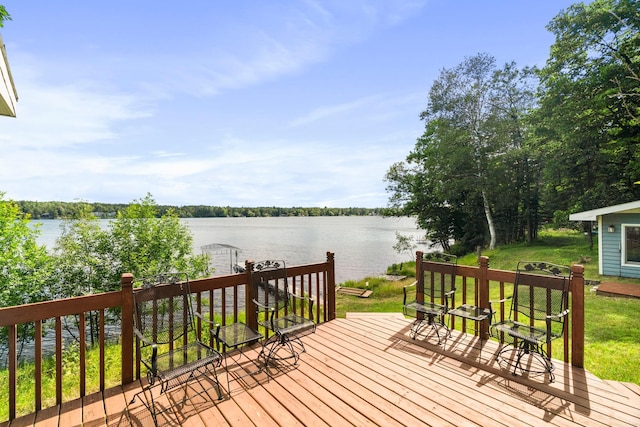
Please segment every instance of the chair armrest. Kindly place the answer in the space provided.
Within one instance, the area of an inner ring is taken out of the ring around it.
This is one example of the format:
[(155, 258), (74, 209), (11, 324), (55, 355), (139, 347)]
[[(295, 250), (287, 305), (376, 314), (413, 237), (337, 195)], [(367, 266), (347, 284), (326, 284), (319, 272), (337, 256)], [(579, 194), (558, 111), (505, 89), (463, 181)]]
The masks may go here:
[(494, 320), (495, 314), (498, 311), (493, 310), (493, 304), (502, 303), (503, 303), (511, 299), (512, 299), (512, 295), (499, 300), (490, 300), (488, 301), (489, 307), (489, 317), (493, 323)]
[(404, 293), (403, 301), (403, 305), (406, 305), (407, 301), (407, 289), (414, 287), (417, 285), (417, 281), (414, 281), (412, 284), (404, 286), (403, 289), (403, 295)]
[(496, 303), (500, 303), (505, 302), (513, 298), (511, 297), (513, 296), (508, 296), (508, 297), (498, 300), (491, 300), (490, 299), (489, 304)]
[(260, 312), (269, 313), (269, 321), (272, 325), (271, 329), (274, 330), (273, 324), (276, 311), (276, 309), (263, 304), (258, 301), (254, 299), (252, 300), (256, 307), (256, 314), (259, 316)]
[(409, 285), (404, 286), (403, 290), (404, 289), (405, 290), (409, 288), (413, 287), (417, 285), (417, 281), (415, 281)]
[(298, 300), (308, 300), (310, 305), (313, 306), (314, 302), (315, 304), (315, 300), (313, 297), (309, 296), (301, 296), (293, 293), (289, 293), (290, 296)]
[(144, 336), (138, 329), (134, 327), (133, 330), (134, 334), (136, 335), (139, 340), (145, 343), (145, 345), (151, 345), (155, 347), (156, 346), (155, 342), (151, 341), (150, 341), (144, 337)]
[(202, 321), (208, 324), (211, 335), (215, 338), (216, 344), (216, 350), (219, 351), (219, 342), (218, 338), (219, 336), (220, 324), (211, 320), (206, 318), (204, 314), (196, 311), (194, 311), (193, 314)]
[[(455, 288), (451, 288), (453, 289), (448, 292), (447, 291), (444, 295), (445, 299), (445, 305), (447, 308), (448, 310), (449, 306), (449, 302), (450, 296), (455, 294), (456, 290)], [(451, 299), (452, 304), (453, 303), (453, 299)], [(451, 308), (454, 308), (452, 305)]]
[(309, 309), (312, 313), (315, 300), (315, 299), (309, 296), (301, 296), (291, 292), (289, 292), (290, 297), (294, 298), (298, 300), (307, 300), (309, 301), (309, 305), (310, 307)]
[(259, 302), (259, 301), (256, 300), (254, 298), (252, 301), (256, 306), (259, 312), (260, 311), (271, 312), (271, 313), (275, 312), (275, 309)]
[(210, 333), (214, 336), (214, 338), (216, 345), (216, 349), (219, 353), (220, 351), (220, 339), (219, 341), (220, 331), (221, 326), (219, 323), (215, 323), (213, 328), (210, 329)]
[(551, 331), (552, 327), (551, 322), (555, 319), (561, 319), (569, 314), (569, 309), (565, 309), (564, 311), (558, 314), (554, 314), (548, 315), (546, 317), (546, 321), (547, 335), (551, 337)]
[(194, 311), (193, 314), (200, 319), (205, 322), (212, 326), (218, 325), (217, 324), (217, 322), (212, 321), (206, 318), (202, 313)]
[(565, 309), (564, 311), (558, 314), (547, 315), (546, 318), (548, 320), (556, 319), (560, 319), (568, 315), (570, 311), (569, 309)]
[(289, 291), (289, 295), (293, 298), (295, 298), (299, 300), (303, 300), (308, 299), (312, 303), (314, 302), (314, 298), (309, 296), (303, 296), (290, 292)]
[(155, 377), (158, 371), (157, 366), (157, 356), (158, 352), (157, 345), (155, 342), (147, 340), (143, 335), (138, 329), (134, 327), (133, 330), (138, 339), (145, 343), (146, 345), (150, 345), (152, 349), (152, 354), (151, 361), (152, 369), (151, 367), (152, 376)]

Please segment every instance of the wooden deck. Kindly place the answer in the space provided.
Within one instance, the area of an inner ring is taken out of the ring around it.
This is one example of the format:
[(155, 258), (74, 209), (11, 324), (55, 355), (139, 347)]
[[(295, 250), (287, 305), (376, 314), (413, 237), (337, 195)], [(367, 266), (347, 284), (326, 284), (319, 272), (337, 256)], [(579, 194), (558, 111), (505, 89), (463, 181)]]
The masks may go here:
[[(222, 425), (243, 426), (253, 425), (384, 426), (406, 425), (461, 426), (473, 425), (536, 426), (547, 424), (559, 426), (640, 426), (640, 386), (601, 380), (586, 371), (555, 361), (556, 383), (549, 384), (542, 378), (514, 377), (492, 360), (498, 346), (492, 341), (486, 342), (481, 352), (479, 342), (469, 335), (456, 334), (440, 347), (431, 336), (414, 341), (408, 335), (411, 321), (397, 314), (379, 315), (354, 314), (318, 326), (316, 333), (303, 338), (307, 350), (296, 369), (274, 369), (270, 379), (264, 374), (231, 381), (231, 397), (218, 402), (208, 377), (193, 381), (186, 392), (181, 388), (169, 393), (156, 402), (166, 406), (167, 399), (181, 402), (173, 412), (162, 416), (159, 425), (212, 426)], [(79, 426), (154, 425), (150, 414), (139, 401), (127, 407), (127, 403), (139, 388), (139, 382), (125, 387), (118, 387), (17, 419), (10, 426)], [(206, 398), (193, 396), (202, 387), (210, 392)], [(248, 359), (242, 359), (246, 368), (252, 366)], [(251, 348), (246, 355), (255, 356), (256, 350)], [(226, 390), (224, 373), (220, 380)]]

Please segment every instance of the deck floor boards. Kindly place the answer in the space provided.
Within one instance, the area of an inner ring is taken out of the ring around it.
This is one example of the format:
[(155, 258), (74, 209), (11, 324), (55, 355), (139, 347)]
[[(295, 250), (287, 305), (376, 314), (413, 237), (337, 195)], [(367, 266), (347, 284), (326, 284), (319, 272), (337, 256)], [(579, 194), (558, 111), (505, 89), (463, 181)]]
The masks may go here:
[[(253, 376), (237, 377), (256, 368), (248, 361), (258, 355), (259, 346), (246, 349), (242, 365), (231, 365), (232, 380), (227, 391), (226, 373), (220, 369), (219, 377), (225, 399), (219, 401), (211, 378), (202, 376), (183, 387), (178, 387), (156, 398), (157, 407), (171, 408), (157, 420), (159, 425), (208, 426), (282, 426), (297, 425), (320, 426), (394, 426), (398, 425), (463, 426), (640, 426), (640, 386), (602, 380), (587, 371), (555, 360), (556, 381), (550, 384), (545, 377), (516, 377), (494, 360), (500, 345), (492, 340), (482, 342), (472, 335), (455, 332), (439, 346), (431, 331), (415, 340), (409, 337), (410, 320), (391, 312), (386, 315), (369, 316), (361, 314), (319, 325), (315, 334), (303, 338), (307, 352), (302, 355), (298, 366), (280, 365)], [(13, 426), (85, 425), (90, 426), (154, 426), (153, 418), (140, 399), (130, 403), (133, 396), (140, 390), (141, 381), (96, 393), (4, 423)]]

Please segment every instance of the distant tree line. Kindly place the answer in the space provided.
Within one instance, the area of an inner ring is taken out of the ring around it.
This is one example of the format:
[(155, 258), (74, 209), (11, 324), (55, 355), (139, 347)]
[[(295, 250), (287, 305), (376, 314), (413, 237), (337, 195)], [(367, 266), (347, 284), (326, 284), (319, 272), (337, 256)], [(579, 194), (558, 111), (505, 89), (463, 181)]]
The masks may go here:
[(640, 199), (640, 0), (596, 0), (588, 3), (577, 3), (560, 12), (546, 27), (556, 37), (544, 68), (519, 68), (512, 62), (499, 66), (490, 54), (480, 53), (449, 69), (443, 69), (430, 88), (426, 109), (420, 114), (426, 128), (404, 161), (392, 164), (385, 177), (391, 205), (399, 214), (416, 216), (428, 239), (455, 253), (467, 253), (479, 246), (494, 247), (498, 244), (534, 240), (540, 227), (545, 224), (567, 226), (569, 214)]
[[(290, 208), (282, 207), (242, 207), (195, 205), (181, 206), (157, 205), (157, 215), (161, 216), (170, 211), (180, 218), (234, 217), (271, 217), (294, 216), (352, 216), (385, 215), (390, 211), (384, 208), (362, 208), (294, 207)], [(90, 203), (84, 202), (65, 202), (51, 201), (47, 202), (33, 201), (17, 201), (16, 203), (24, 213), (29, 215), (33, 219), (67, 219), (75, 216), (79, 207), (90, 209), (93, 215), (100, 218), (115, 218), (118, 213), (128, 209), (129, 204)]]

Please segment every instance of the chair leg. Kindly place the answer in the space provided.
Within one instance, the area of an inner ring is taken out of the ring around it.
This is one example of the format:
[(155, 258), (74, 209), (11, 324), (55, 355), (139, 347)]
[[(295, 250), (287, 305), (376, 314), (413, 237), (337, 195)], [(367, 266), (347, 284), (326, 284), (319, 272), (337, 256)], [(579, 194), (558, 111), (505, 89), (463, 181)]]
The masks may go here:
[[(281, 339), (282, 346), (286, 345), (288, 347), (289, 351), (292, 355), (291, 357), (294, 359), (294, 365), (297, 366), (300, 358), (301, 354), (306, 352), (304, 345), (301, 340), (297, 336), (292, 338), (287, 335), (283, 335)], [(296, 346), (299, 347), (299, 350), (296, 349)]]
[(259, 353), (258, 358), (265, 358), (265, 368), (267, 368), (277, 345), (279, 345), (279, 337), (275, 334), (263, 341), (262, 346), (261, 352)]
[[(516, 347), (510, 344), (505, 346), (501, 350), (496, 356), (496, 360), (499, 364), (502, 361), (513, 367), (512, 375), (517, 376), (526, 373), (537, 375), (548, 373), (549, 375), (549, 382), (552, 383), (555, 381), (555, 376), (553, 372), (554, 368), (553, 364), (542, 348), (538, 345), (526, 342), (521, 340)], [(527, 355), (529, 355), (541, 365), (542, 370), (535, 370), (528, 368), (523, 365), (523, 358)], [(516, 350), (516, 358), (515, 362), (507, 360), (503, 355), (505, 352)]]
[[(129, 402), (127, 406), (132, 405), (137, 398), (142, 403), (151, 414), (155, 426), (158, 425), (155, 401), (152, 388), (159, 385), (156, 385), (152, 382), (142, 387), (142, 390), (136, 393)], [(147, 394), (148, 391), (149, 397)]]
[[(141, 391), (137, 392), (132, 398), (127, 406), (133, 404), (138, 398), (151, 414), (155, 426), (158, 426), (158, 415), (174, 409), (173, 405), (160, 411), (156, 411), (156, 405), (153, 388), (159, 388), (160, 395), (166, 392), (170, 389), (173, 391), (174, 387), (169, 388), (170, 380), (162, 380), (158, 377), (150, 379), (148, 384), (143, 387)], [(189, 373), (187, 380), (181, 381), (184, 389), (184, 395), (186, 400), (189, 381), (201, 374), (206, 374), (212, 371), (218, 398), (218, 400), (222, 400), (223, 396), (216, 369), (217, 367), (221, 366), (221, 360), (219, 360), (216, 367), (215, 361), (199, 367)], [(197, 395), (207, 392), (203, 391)]]
[[(522, 373), (526, 372), (538, 375), (548, 373), (549, 375), (549, 382), (553, 383), (555, 379), (555, 376), (553, 372), (554, 368), (553, 363), (544, 350), (539, 344), (529, 343), (522, 341), (519, 347), (519, 354), (516, 365), (521, 372)], [(522, 357), (525, 355), (531, 355), (532, 358), (538, 361), (543, 369), (544, 370), (534, 370), (526, 368), (522, 365)]]
[(451, 337), (451, 332), (449, 328), (441, 317), (439, 321), (436, 321), (436, 315), (427, 315), (427, 318), (423, 319), (417, 319), (414, 321), (410, 330), (410, 336), (414, 341), (424, 327), (431, 327), (434, 331), (438, 339), (438, 345), (440, 345), (442, 341), (442, 337), (440, 335), (439, 329), (443, 328), (446, 330), (445, 339)]
[[(214, 378), (214, 379), (216, 386), (218, 398), (218, 400), (223, 400), (223, 395), (222, 395), (220, 383), (215, 364), (212, 362), (209, 370), (213, 372)], [(228, 378), (227, 376), (227, 380), (228, 382)], [(217, 365), (220, 366), (220, 365), (221, 364)]]
[[(293, 359), (293, 365), (297, 366), (301, 354), (306, 352), (304, 345), (298, 337), (291, 337), (287, 334), (276, 334), (263, 342), (263, 347), (258, 357), (265, 357), (265, 367), (268, 367), (271, 360), (282, 360)], [(285, 347), (290, 356), (282, 357), (277, 357), (276, 354), (281, 347)]]
[(423, 319), (415, 319), (413, 323), (410, 330), (410, 334), (411, 338), (415, 340), (419, 332), (422, 328), (422, 325), (425, 320)]

